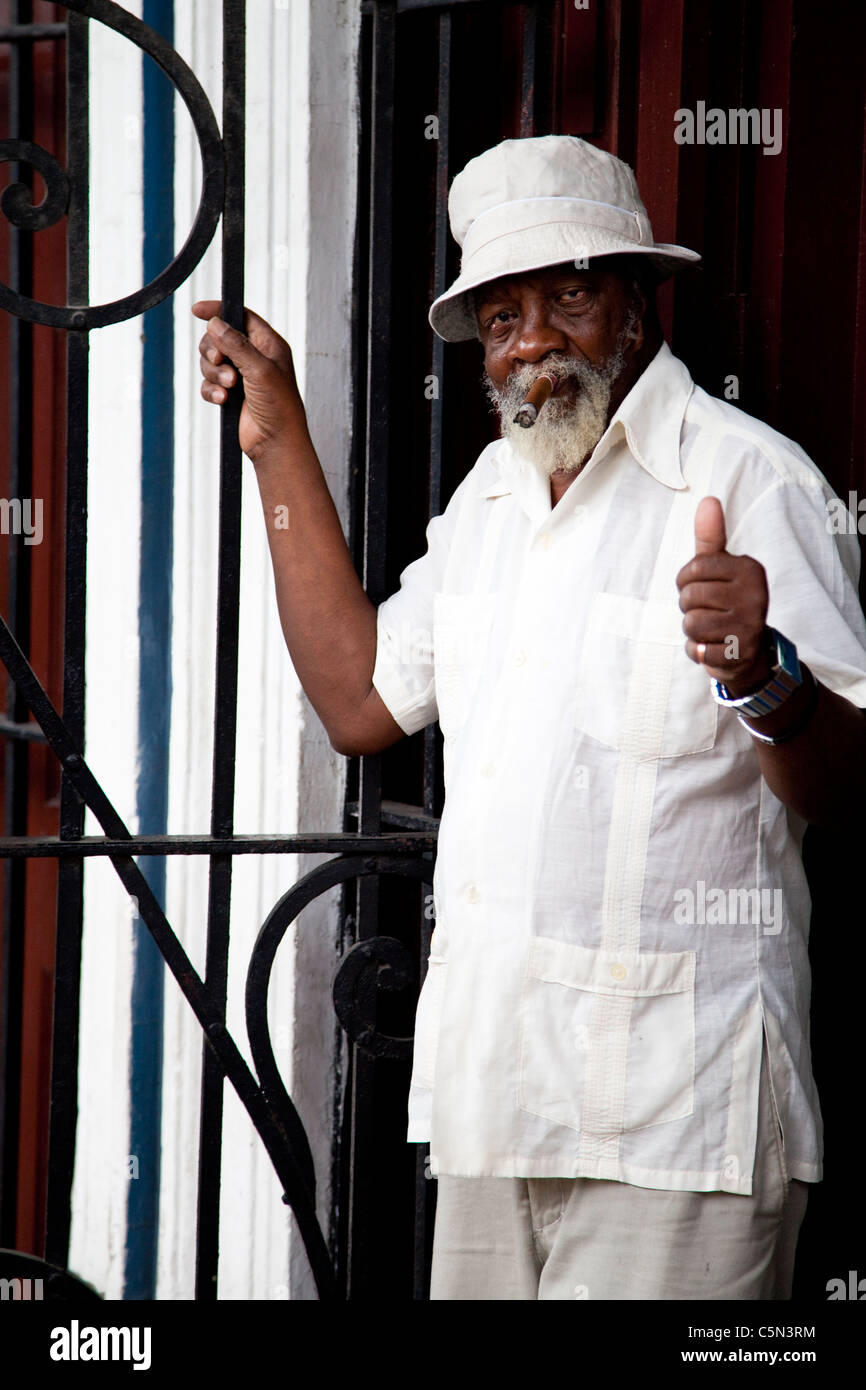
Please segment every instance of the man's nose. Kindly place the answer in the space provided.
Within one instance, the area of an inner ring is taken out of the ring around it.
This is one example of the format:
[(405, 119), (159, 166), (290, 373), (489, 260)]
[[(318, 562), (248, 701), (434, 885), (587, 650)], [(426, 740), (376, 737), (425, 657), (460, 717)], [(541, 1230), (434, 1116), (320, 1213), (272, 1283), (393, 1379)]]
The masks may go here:
[(560, 352), (566, 350), (567, 344), (564, 333), (553, 325), (548, 307), (544, 302), (530, 305), (524, 312), (519, 324), (519, 331), (512, 345), (512, 360), (516, 366), (518, 362), (529, 363), (536, 363), (552, 352)]

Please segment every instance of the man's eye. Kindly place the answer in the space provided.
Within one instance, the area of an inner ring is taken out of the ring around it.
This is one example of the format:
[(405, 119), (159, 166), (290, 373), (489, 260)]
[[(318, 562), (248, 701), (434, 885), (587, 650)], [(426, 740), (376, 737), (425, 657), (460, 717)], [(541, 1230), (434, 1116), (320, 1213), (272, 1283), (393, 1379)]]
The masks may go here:
[(513, 316), (510, 310), (503, 309), (487, 315), (483, 319), (483, 325), (486, 330), (501, 336), (506, 328), (510, 326)]
[(571, 287), (560, 293), (560, 299), (568, 303), (584, 302), (591, 292), (584, 287)]

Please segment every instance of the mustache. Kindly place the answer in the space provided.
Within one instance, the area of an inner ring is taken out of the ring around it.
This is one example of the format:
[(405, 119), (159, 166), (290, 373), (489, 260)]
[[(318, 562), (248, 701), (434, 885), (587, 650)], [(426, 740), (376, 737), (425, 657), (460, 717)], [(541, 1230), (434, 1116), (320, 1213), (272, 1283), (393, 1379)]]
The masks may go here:
[(482, 380), (489, 399), (503, 417), (511, 417), (522, 403), (534, 383), (543, 375), (554, 376), (557, 383), (556, 390), (545, 406), (545, 414), (558, 414), (570, 408), (575, 403), (560, 396), (560, 388), (568, 382), (574, 382), (584, 390), (591, 389), (610, 377), (610, 362), (597, 365), (580, 358), (560, 353), (551, 355), (536, 363), (527, 363), (511, 372), (501, 387), (496, 386), (485, 370)]
[(570, 379), (580, 381), (597, 374), (599, 368), (588, 361), (563, 354), (555, 354), (535, 363), (528, 363), (510, 373), (503, 388), (503, 392), (530, 386), (542, 375), (552, 375), (560, 386)]

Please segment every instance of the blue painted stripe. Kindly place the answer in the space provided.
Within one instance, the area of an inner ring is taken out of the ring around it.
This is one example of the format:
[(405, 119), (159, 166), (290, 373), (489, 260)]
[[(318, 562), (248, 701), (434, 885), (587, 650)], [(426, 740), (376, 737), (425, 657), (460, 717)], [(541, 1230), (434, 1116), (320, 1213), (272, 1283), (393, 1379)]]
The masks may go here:
[[(138, 703), (138, 753), (137, 820), (140, 834), (164, 833), (167, 828), (169, 742), (171, 707), (171, 621), (174, 473), (174, 340), (172, 299), (149, 311), (143, 319), (141, 450), (141, 538), (138, 618), (140, 647)], [(130, 1110), (130, 1163), (123, 1299), (146, 1300), (155, 1298), (158, 1244), (163, 1054), (163, 962), (145, 926), (135, 919), (131, 1001)], [(174, 253), (174, 89), (156, 65), (146, 56), (143, 60), (143, 271), (145, 284), (170, 262)], [(144, 0), (142, 14), (144, 21), (173, 43), (175, 0)], [(159, 901), (165, 905), (165, 859), (145, 858), (141, 869)]]

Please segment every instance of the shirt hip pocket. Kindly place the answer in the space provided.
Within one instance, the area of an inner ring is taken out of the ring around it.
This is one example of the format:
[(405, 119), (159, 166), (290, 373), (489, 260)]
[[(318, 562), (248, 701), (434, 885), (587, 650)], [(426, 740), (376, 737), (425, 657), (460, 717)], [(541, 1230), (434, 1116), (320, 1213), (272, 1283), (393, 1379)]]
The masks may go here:
[(482, 671), (494, 607), (494, 596), (490, 594), (462, 594), (438, 593), (434, 596), (433, 618), (435, 687), (440, 727), (444, 738), (453, 738), (462, 727)]
[(602, 592), (595, 595), (589, 610), (574, 707), (575, 727), (603, 745), (631, 755), (636, 761), (687, 755), (708, 750), (715, 744), (718, 714), (707, 673), (686, 655), (682, 613), (676, 603)]
[(412, 1081), (414, 1085), (429, 1089), (433, 1087), (447, 971), (447, 959), (431, 954), (428, 960), (428, 968), (420, 993), (416, 1010), (414, 1035)]
[(530, 947), (521, 1001), (518, 1082), (518, 1107), (564, 1125), (594, 1133), (620, 1133), (683, 1118), (693, 1111), (695, 1062), (694, 992), (695, 952), (641, 953), (594, 950), (551, 938), (535, 937)]

